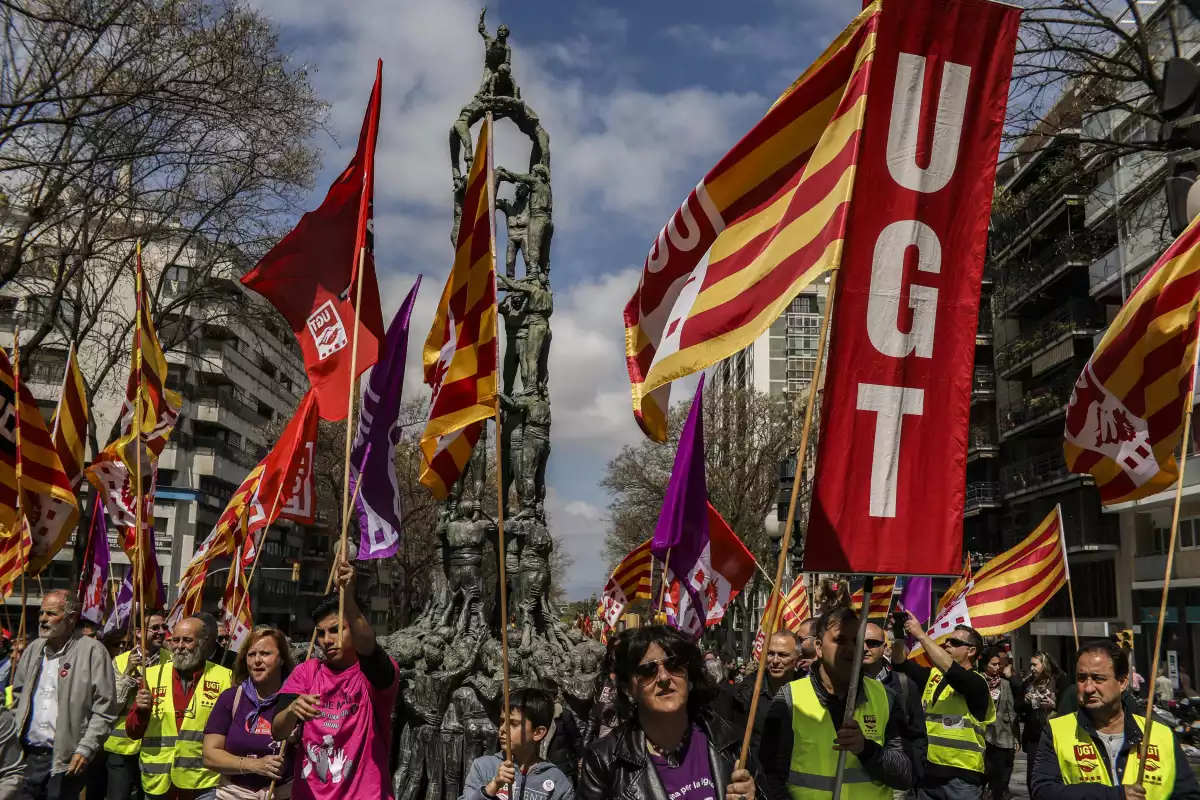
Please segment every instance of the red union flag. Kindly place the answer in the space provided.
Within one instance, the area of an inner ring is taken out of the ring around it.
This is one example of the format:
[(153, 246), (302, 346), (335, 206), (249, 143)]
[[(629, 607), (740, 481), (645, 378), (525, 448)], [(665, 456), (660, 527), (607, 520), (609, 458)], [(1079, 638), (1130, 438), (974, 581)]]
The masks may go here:
[[(286, 317), (301, 349), (310, 383), (317, 395), (320, 417), (330, 420), (346, 419), (350, 386), (355, 378), (376, 362), (384, 328), (373, 259), (372, 218), (375, 143), (377, 138), (383, 65), (379, 62), (374, 86), (354, 158), (332, 184), (320, 208), (305, 214), (294, 228), (241, 279), (243, 284), (264, 296)], [(354, 326), (359, 279), (362, 283), (354, 374), (350, 374), (353, 346), (349, 333)], [(358, 269), (360, 254), (365, 247), (362, 269)]]
[(843, 263), (837, 284), (811, 520), (805, 547), (805, 571), (869, 574), (958, 575), (960, 565), (970, 387), (981, 282), (992, 193), (1020, 11), (1014, 7), (978, 0), (912, 0), (884, 3), (878, 24), (856, 185), (870, 187), (869, 203), (851, 199)]

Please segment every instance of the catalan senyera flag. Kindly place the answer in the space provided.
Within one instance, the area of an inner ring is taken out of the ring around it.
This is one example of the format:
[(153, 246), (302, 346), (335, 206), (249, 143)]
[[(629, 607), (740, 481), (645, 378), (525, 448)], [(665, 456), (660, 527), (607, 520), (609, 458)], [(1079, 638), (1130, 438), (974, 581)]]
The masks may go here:
[(135, 446), (140, 442), (142, 449), (140, 459), (142, 474), (146, 473), (161, 453), (176, 422), (182, 403), (181, 395), (166, 388), (168, 365), (154, 327), (141, 256), (141, 246), (139, 241), (136, 258), (136, 316), (130, 374), (120, 420), (120, 436), (105, 449), (116, 456), (131, 470), (135, 470), (139, 459)]
[(1194, 221), (1157, 260), (1120, 309), (1077, 380), (1066, 412), (1064, 454), (1069, 470), (1093, 475), (1104, 505), (1149, 497), (1174, 483), (1179, 473), (1174, 453), (1181, 437), (1184, 412), (1192, 391), (1197, 339), (1197, 299), (1200, 294), (1200, 226)]
[(246, 541), (251, 505), (260, 485), (264, 469), (260, 462), (246, 477), (230, 499), (212, 531), (196, 549), (194, 555), (182, 574), (179, 585), (179, 597), (185, 604), (185, 615), (200, 610), (204, 585), (212, 559), (223, 557), (230, 557), (240, 551)]
[(462, 215), (454, 261), (424, 348), (424, 381), (432, 390), (429, 420), (420, 442), (422, 453), (421, 481), (439, 499), (446, 497), (452, 484), (460, 477), (482, 433), (485, 420), (496, 413), (498, 346), (496, 338), (497, 315), (495, 265), (491, 250), (493, 217), (490, 211), (492, 156), (490, 123), (486, 118), (481, 127), (475, 152), (481, 156), (474, 159), (465, 190)]
[(19, 524), (18, 530), (10, 533), (7, 529), (0, 529), (0, 598), (6, 599), (11, 596), (21, 575), (26, 569), (32, 544), (28, 525), (23, 519)]
[[(786, 630), (798, 635), (802, 623), (812, 617), (804, 574), (796, 577), (784, 600), (775, 628), (777, 630)], [(752, 659), (757, 660), (762, 653), (765, 643), (765, 633), (760, 620), (760, 626), (755, 639), (752, 651)], [(772, 593), (764, 610), (763, 621), (767, 619), (777, 598), (777, 593)]]
[[(33, 395), (20, 378), (18, 352), (14, 346), (14, 362), (10, 362), (7, 354), (0, 352), (0, 402), (7, 406), (6, 413), (11, 413), (15, 452), (13, 477), (18, 491), (13, 496), (18, 499), (19, 509), (3, 509), (0, 516), (5, 517), (15, 514), (27, 524), (31, 545), (28, 568), (31, 575), (39, 574), (66, 542), (78, 521), (79, 507), (70, 480), (64, 471), (45, 421)], [(4, 520), (0, 520), (7, 530), (14, 530)]]
[(976, 574), (965, 592), (938, 613), (928, 632), (936, 642), (950, 635), (958, 624), (970, 626), (984, 636), (1000, 635), (1016, 629), (1028, 623), (1066, 583), (1067, 570), (1062, 541), (1062, 521), (1059, 509), (1055, 508), (1032, 533), (1016, 546), (992, 559)]
[(639, 286), (624, 310), (627, 367), (631, 379), (634, 414), (647, 436), (665, 442), (670, 383), (739, 351), (763, 334), (804, 286), (840, 263), (847, 208), (852, 192), (880, 3), (874, 3), (862, 12), (731, 151), (700, 182), (660, 232), (646, 260)]
[(230, 636), (232, 649), (239, 650), (253, 628), (250, 598), (245, 576), (239, 565), (235, 563), (231, 565), (226, 588), (219, 609)]
[(632, 550), (618, 565), (606, 583), (597, 614), (604, 622), (607, 628), (614, 628), (630, 603), (640, 599), (651, 599), (653, 557), (650, 549), (652, 540), (648, 540)]
[(89, 410), (84, 379), (80, 369), (75, 344), (69, 350), (63, 383), (52, 423), (52, 433), (54, 444), (64, 471), (70, 480), (72, 490), (76, 490), (82, 480), (85, 466)]
[[(890, 610), (897, 580), (894, 576), (880, 576), (875, 578), (872, 588), (869, 612), (869, 619), (886, 617)], [(861, 611), (863, 596), (863, 589), (859, 588), (851, 597), (851, 608), (857, 612)]]
[(964, 559), (964, 564), (962, 574), (947, 590), (938, 601), (936, 612), (940, 613), (950, 604), (965, 592), (970, 585), (973, 579), (971, 560), (968, 554)]

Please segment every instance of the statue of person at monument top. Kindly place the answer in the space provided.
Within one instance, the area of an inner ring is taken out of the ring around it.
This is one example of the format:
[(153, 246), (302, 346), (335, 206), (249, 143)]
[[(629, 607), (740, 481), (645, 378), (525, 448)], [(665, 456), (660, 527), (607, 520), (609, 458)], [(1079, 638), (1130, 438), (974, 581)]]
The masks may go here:
[(497, 274), (497, 281), (500, 287), (510, 292), (524, 295), (525, 299), (521, 324), (516, 333), (516, 346), (523, 392), (547, 392), (548, 376), (548, 355), (551, 338), (549, 319), (553, 311), (553, 296), (549, 286), (548, 276), (544, 273), (536, 273), (515, 281)]
[(519, 91), (511, 76), (511, 47), (507, 42), (509, 31), (508, 25), (498, 26), (495, 38), (489, 35), (485, 20), (487, 6), (480, 10), (478, 30), (485, 43), (485, 57), (483, 77), (476, 97), (497, 96), (507, 96), (519, 99)]
[(516, 279), (516, 257), (518, 252), (522, 253), (525, 260), (527, 275), (537, 270), (532, 264), (528, 253), (527, 242), (528, 229), (530, 218), (530, 192), (528, 186), (518, 183), (514, 199), (497, 198), (495, 202), (497, 208), (504, 212), (507, 226), (507, 245), (505, 265), (505, 275), (511, 279)]

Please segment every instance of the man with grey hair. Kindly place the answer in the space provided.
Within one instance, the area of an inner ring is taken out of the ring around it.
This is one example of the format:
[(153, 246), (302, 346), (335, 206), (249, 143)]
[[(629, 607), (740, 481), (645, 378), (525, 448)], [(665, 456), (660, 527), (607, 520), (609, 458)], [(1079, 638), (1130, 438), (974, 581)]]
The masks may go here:
[(171, 635), (172, 660), (147, 669), (145, 685), (138, 691), (133, 708), (126, 719), (126, 730), (131, 739), (143, 741), (140, 751), (142, 789), (146, 796), (188, 798), (205, 796), (217, 788), (219, 775), (203, 766), (203, 741), (206, 724), (220, 694), (231, 686), (232, 677), (229, 669), (209, 661), (216, 644), (217, 624), (210, 614), (198, 614), (177, 622)]
[(44, 594), (39, 611), (39, 638), (31, 643), (17, 665), (13, 680), (15, 715), (25, 758), (25, 782), (19, 796), (23, 799), (77, 797), (85, 784), (89, 765), (112, 729), (117, 713), (114, 670), (105, 647), (97, 640), (81, 636), (76, 629), (80, 606), (75, 594), (62, 590), (52, 590)]

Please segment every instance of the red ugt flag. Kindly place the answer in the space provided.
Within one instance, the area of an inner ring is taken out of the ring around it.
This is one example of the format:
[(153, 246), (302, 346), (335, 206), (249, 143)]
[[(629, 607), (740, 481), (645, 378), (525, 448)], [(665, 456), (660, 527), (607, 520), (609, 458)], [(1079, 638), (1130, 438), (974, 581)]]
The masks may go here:
[[(374, 265), (371, 229), (375, 148), (379, 119), (382, 67), (381, 60), (354, 159), (332, 184), (321, 207), (304, 215), (295, 228), (241, 279), (243, 284), (265, 297), (287, 318), (302, 350), (308, 377), (317, 394), (320, 417), (336, 421), (347, 417), (350, 386), (355, 378), (376, 362), (384, 329)], [(355, 374), (350, 374), (357, 277), (363, 281)], [(362, 248), (367, 249), (360, 274), (358, 268)]]
[(804, 571), (881, 575), (957, 575), (960, 567), (972, 364), (990, 207), (1020, 12), (1016, 7), (978, 0), (908, 0), (883, 3), (872, 61), (856, 184), (871, 189), (852, 198), (832, 328), (810, 525), (805, 544)]

